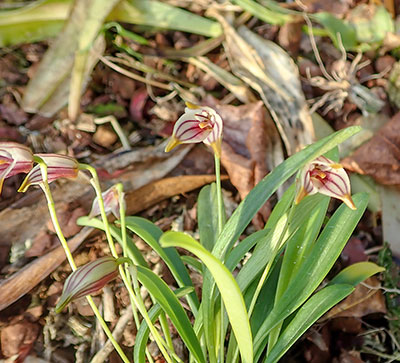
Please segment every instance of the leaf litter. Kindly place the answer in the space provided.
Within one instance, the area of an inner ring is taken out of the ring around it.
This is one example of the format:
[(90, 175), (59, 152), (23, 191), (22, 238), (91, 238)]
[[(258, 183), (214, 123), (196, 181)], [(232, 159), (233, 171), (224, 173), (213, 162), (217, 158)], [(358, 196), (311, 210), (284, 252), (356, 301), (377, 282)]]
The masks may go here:
[[(123, 1), (108, 16), (106, 8), (93, 28), (86, 13), (75, 10), (75, 19), (66, 22), (68, 1), (64, 3), (61, 17), (51, 26), (42, 26), (43, 34), (21, 32), (27, 44), (1, 50), (0, 136), (2, 140), (25, 141), (37, 151), (60, 152), (97, 164), (105, 188), (117, 179), (124, 182), (132, 213), (141, 213), (167, 230), (172, 224), (192, 234), (196, 233), (196, 199), (199, 187), (212, 181), (212, 158), (203, 146), (183, 147), (166, 156), (162, 139), (171, 133), (173, 124), (184, 108), (182, 100), (207, 104), (216, 108), (226, 122), (222, 156), (225, 196), (231, 205), (237, 203), (265, 175), (288, 156), (313, 141), (318, 133), (311, 120), (310, 110), (319, 112), (334, 129), (360, 123), (368, 127), (363, 137), (349, 144), (343, 165), (354, 173), (370, 175), (375, 180), (370, 187), (379, 191), (382, 203), (363, 219), (351, 248), (344, 251), (340, 265), (366, 258), (376, 262), (376, 251), (382, 246), (382, 235), (391, 242), (393, 251), (398, 254), (396, 232), (400, 223), (394, 201), (398, 196), (396, 135), (398, 37), (391, 16), (397, 12), (391, 1), (384, 1), (386, 8), (358, 2), (302, 1), (305, 6), (262, 0), (253, 8), (245, 8), (255, 16), (241, 12), (247, 1), (220, 4), (213, 1), (139, 1), (136, 10)], [(6, 187), (1, 200), (0, 222), (2, 233), (0, 240), (1, 256), (8, 256), (11, 250), (19, 251), (13, 264), (5, 258), (0, 285), (1, 333), (1, 353), (5, 358), (34, 359), (38, 348), (45, 348), (45, 359), (86, 361), (98, 349), (93, 342), (104, 340), (97, 328), (88, 326), (87, 308), (81, 301), (71, 308), (81, 315), (66, 325), (69, 315), (54, 317), (51, 311), (60, 293), (60, 276), (68, 272), (61, 249), (55, 245), (44, 202), (35, 190), (18, 200), (13, 188)], [(356, 361), (394, 357), (399, 353), (398, 338), (391, 333), (400, 315), (392, 303), (398, 299), (398, 282), (386, 276), (381, 286), (377, 280), (360, 287), (316, 325), (288, 355), (314, 362), (318, 354), (326, 361)], [(53, 190), (77, 256), (101, 256), (105, 249), (101, 236), (93, 236), (87, 227), (78, 232), (73, 221), (89, 208), (92, 197), (85, 181), (80, 184), (60, 183)], [(103, 300), (103, 307), (114, 311), (128, 350), (136, 332), (129, 337), (124, 309), (128, 303), (117, 284), (112, 284), (114, 308)], [(93, 31), (86, 48), (74, 29), (84, 23)], [(253, 222), (253, 228), (261, 228), (268, 217), (270, 205), (265, 205)], [(179, 27), (165, 16), (167, 10), (182, 15), (185, 20)], [(145, 255), (157, 271), (162, 265), (142, 243)], [(88, 61), (74, 57), (74, 51), (90, 49)], [(105, 361), (110, 353), (106, 344), (94, 361)], [(102, 29), (105, 18), (148, 27), (115, 23)], [(32, 26), (17, 17), (10, 29)], [(62, 2), (41, 0), (37, 5), (41, 9)], [(52, 42), (30, 43), (35, 36), (39, 40), (59, 34)], [(314, 25), (303, 23), (304, 9)], [(193, 21), (198, 22), (197, 34), (190, 34)], [(280, 21), (272, 26), (264, 21), (274, 17)], [(68, 99), (72, 100), (68, 114), (65, 109)], [(367, 118), (377, 113), (376, 123)], [(0, 34), (5, 25), (0, 16)], [(314, 50), (309, 34), (314, 33)], [(171, 29), (166, 32), (153, 26)], [(147, 14), (138, 21), (140, 12)], [(379, 120), (379, 111), (385, 115)], [(382, 329), (377, 333), (370, 328)]]

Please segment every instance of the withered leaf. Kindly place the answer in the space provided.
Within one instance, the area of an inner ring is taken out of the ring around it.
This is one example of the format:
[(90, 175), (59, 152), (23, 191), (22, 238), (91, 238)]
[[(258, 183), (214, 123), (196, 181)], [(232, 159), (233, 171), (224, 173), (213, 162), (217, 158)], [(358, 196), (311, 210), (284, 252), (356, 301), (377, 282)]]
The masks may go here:
[(400, 113), (397, 113), (389, 122), (385, 124), (371, 140), (363, 145), (350, 156), (344, 159), (342, 163), (346, 169), (361, 174), (366, 174), (371, 176), (378, 182), (385, 185), (400, 185)]

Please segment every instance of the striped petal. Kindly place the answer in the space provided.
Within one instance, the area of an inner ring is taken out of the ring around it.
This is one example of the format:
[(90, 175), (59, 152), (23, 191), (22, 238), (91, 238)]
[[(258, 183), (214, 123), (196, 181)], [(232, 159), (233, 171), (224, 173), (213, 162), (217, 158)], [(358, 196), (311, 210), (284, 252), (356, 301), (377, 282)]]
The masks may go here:
[[(120, 217), (120, 202), (122, 201), (124, 210), (126, 207), (124, 197), (124, 193), (120, 193), (116, 185), (114, 185), (106, 191), (102, 193), (102, 197), (104, 202), (104, 208), (106, 213), (111, 212), (118, 220)], [(99, 204), (97, 196), (93, 202), (91, 210), (88, 217), (94, 217), (101, 214)]]
[(26, 173), (30, 171), (33, 166), (33, 155), (31, 150), (27, 147), (23, 145), (17, 143), (11, 142), (0, 142), (0, 194), (1, 192), (4, 180), (17, 174), (22, 173)]
[(320, 156), (305, 167), (302, 171), (298, 182), (297, 191), (295, 202), (297, 204), (307, 195), (315, 194), (317, 192), (343, 201), (351, 209), (356, 209), (351, 197), (351, 189), (349, 177), (343, 167), (339, 164), (323, 156)]
[[(71, 157), (63, 155), (53, 154), (35, 154), (35, 156), (41, 158), (47, 166), (47, 182), (49, 183), (60, 178), (77, 178), (79, 170), (79, 165), (77, 160)], [(19, 189), (20, 192), (24, 192), (32, 185), (38, 185), (44, 182), (43, 177), (41, 169), (39, 163), (31, 170), (23, 182)]]
[(183, 115), (175, 122), (173, 133), (169, 142), (165, 150), (168, 152), (178, 145), (184, 143), (196, 143), (203, 142), (220, 151), (220, 142), (222, 135), (222, 130), (223, 126), (221, 117), (211, 108), (206, 106), (202, 107), (188, 104)]

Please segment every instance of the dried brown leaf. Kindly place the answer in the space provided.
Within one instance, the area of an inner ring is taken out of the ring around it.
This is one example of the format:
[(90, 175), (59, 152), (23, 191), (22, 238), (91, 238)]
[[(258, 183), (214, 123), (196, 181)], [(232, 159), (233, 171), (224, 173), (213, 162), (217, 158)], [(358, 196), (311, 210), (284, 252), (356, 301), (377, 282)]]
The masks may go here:
[(360, 318), (367, 315), (375, 313), (386, 313), (386, 308), (385, 299), (382, 293), (379, 289), (380, 283), (376, 277), (371, 277), (364, 281), (366, 285), (374, 287), (372, 289), (362, 284), (357, 285), (354, 292), (344, 300), (329, 311), (321, 320), (326, 320), (335, 317), (351, 317)]
[(385, 185), (400, 185), (400, 113), (398, 113), (387, 123), (372, 138), (372, 139), (363, 145), (350, 156), (341, 161), (345, 168), (356, 173), (370, 175), (378, 182)]

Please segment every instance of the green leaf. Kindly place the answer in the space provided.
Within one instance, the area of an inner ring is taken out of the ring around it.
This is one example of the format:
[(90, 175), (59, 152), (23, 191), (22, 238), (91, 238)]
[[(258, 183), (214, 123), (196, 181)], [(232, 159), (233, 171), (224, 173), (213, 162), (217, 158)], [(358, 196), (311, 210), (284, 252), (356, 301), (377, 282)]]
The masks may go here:
[(200, 242), (207, 250), (211, 251), (217, 238), (218, 234), (218, 207), (217, 202), (216, 187), (215, 183), (210, 184), (212, 185), (207, 185), (202, 188), (199, 194), (198, 199), (197, 213), (198, 219), (198, 223), (200, 238)]
[(55, 36), (60, 32), (69, 13), (72, 3), (68, 0), (46, 0), (42, 1), (37, 1), (21, 8), (14, 10), (6, 10), (0, 11), (0, 47), (8, 46), (23, 43), (28, 43), (43, 40)]
[[(146, 346), (150, 332), (149, 328), (145, 321), (143, 321), (137, 333), (135, 338), (135, 342), (133, 360), (136, 363), (145, 363), (145, 354)], [(157, 303), (152, 306), (148, 313), (151, 322), (154, 324), (160, 314), (161, 314), (162, 310), (161, 306)], [(191, 292), (193, 288), (179, 288), (173, 291), (177, 298), (180, 298), (185, 296)]]
[(381, 272), (385, 270), (385, 268), (377, 265), (371, 262), (360, 262), (349, 266), (341, 271), (332, 279), (329, 285), (336, 284), (348, 284), (354, 286), (375, 274)]
[[(287, 221), (289, 211), (284, 209), (284, 207), (289, 208), (288, 200), (293, 201), (294, 187), (293, 185), (284, 195), (282, 199), (276, 206), (271, 214), (272, 218), (282, 213), (275, 225), (267, 223), (270, 229), (266, 237), (257, 244), (251, 257), (239, 272), (236, 279), (243, 292), (247, 287), (264, 268), (269, 261), (274, 258), (276, 254), (282, 247), (285, 242), (302, 226), (314, 215), (315, 211), (325, 197), (319, 194), (307, 197), (295, 208), (290, 224), (285, 233), (281, 242), (281, 245), (277, 245), (285, 228)], [(277, 211), (274, 210), (278, 207)]]
[[(175, 248), (162, 248), (159, 242), (159, 239), (163, 233), (162, 230), (152, 223), (144, 218), (130, 216), (126, 218), (126, 227), (135, 233), (147, 243), (162, 259), (166, 264), (180, 287), (193, 286), (192, 281), (186, 269)], [(196, 293), (193, 291), (188, 297), (188, 302), (194, 315), (197, 315), (199, 303)]]
[(280, 336), (277, 342), (265, 361), (267, 363), (273, 363), (278, 362), (279, 359), (314, 322), (333, 306), (351, 293), (354, 289), (351, 285), (341, 284), (336, 284), (338, 285), (329, 286), (323, 289), (310, 298), (299, 310), (293, 319)]
[(146, 288), (149, 292), (157, 301), (168, 316), (175, 327), (183, 341), (196, 360), (197, 361), (206, 363), (199, 341), (185, 312), (178, 299), (165, 282), (149, 269), (139, 266), (137, 266), (138, 279)]
[(243, 297), (235, 280), (230, 272), (222, 263), (191, 237), (183, 233), (175, 232), (166, 232), (160, 239), (161, 244), (166, 247), (173, 246), (181, 247), (186, 249), (198, 257), (207, 267), (214, 278), (222, 297), (229, 319), (231, 326), (237, 340), (243, 363), (248, 363), (253, 362), (253, 344), (248, 315), (246, 309)]
[(225, 266), (229, 269), (227, 270), (233, 271), (237, 265), (240, 261), (251, 248), (261, 240), (266, 238), (266, 237), (270, 231), (269, 229), (262, 229), (264, 230), (257, 231), (248, 236), (235, 247), (232, 250), (227, 257), (225, 262)]
[(303, 150), (290, 157), (277, 167), (257, 184), (239, 205), (227, 222), (213, 249), (213, 255), (219, 258), (223, 257), (239, 237), (257, 212), (261, 207), (278, 188), (282, 184), (307, 163), (319, 156), (327, 152), (351, 136), (360, 131), (360, 128), (355, 126), (344, 129), (326, 137), (307, 147)]
[(108, 19), (126, 23), (150, 26), (158, 28), (172, 29), (203, 35), (209, 37), (216, 37), (222, 34), (222, 28), (218, 22), (200, 16), (180, 8), (168, 4), (163, 2), (151, 0), (134, 0), (132, 1), (121, 1), (111, 13)]
[(295, 278), (292, 279), (287, 289), (283, 294), (278, 305), (276, 305), (263, 323), (256, 335), (254, 340), (255, 348), (255, 356), (258, 359), (263, 349), (267, 335), (273, 328), (305, 302), (305, 301), (319, 285), (327, 274), (340, 254), (364, 212), (368, 202), (368, 195), (364, 193), (354, 195), (354, 200), (357, 210), (353, 211), (343, 204), (338, 208), (325, 227), (308, 257), (299, 270)]
[(326, 12), (321, 12), (312, 14), (311, 18), (321, 24), (326, 29), (329, 36), (333, 42), (336, 47), (339, 48), (339, 44), (338, 34), (340, 34), (341, 41), (343, 45), (346, 50), (355, 50), (358, 44), (357, 39), (356, 32), (354, 28), (343, 20), (336, 17), (330, 13)]
[(253, 0), (233, 0), (238, 5), (244, 10), (248, 12), (259, 19), (267, 23), (272, 24), (282, 25), (288, 22), (293, 21), (294, 17), (288, 14), (270, 9), (267, 8), (259, 4)]

